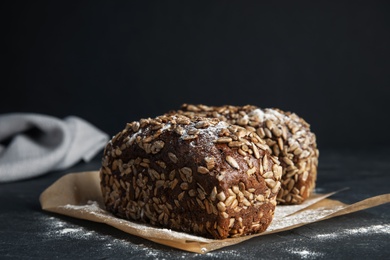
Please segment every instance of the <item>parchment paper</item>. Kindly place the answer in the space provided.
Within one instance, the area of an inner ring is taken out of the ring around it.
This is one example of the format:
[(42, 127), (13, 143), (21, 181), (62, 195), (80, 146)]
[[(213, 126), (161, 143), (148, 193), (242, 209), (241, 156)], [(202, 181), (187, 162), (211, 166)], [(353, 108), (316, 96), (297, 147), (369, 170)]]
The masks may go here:
[(40, 199), (42, 209), (48, 211), (57, 213), (73, 217), (107, 224), (130, 234), (135, 235), (162, 244), (187, 251), (198, 253), (206, 253), (224, 247), (239, 243), (255, 237), (288, 230), (311, 223), (354, 212), (390, 202), (390, 194), (386, 194), (369, 198), (351, 205), (345, 204), (339, 201), (326, 199), (335, 193), (321, 194), (314, 194), (301, 205), (285, 206), (277, 205), (274, 218), (271, 224), (266, 231), (260, 234), (253, 235), (237, 238), (232, 238), (221, 240), (209, 239), (184, 233), (162, 228), (157, 228), (144, 224), (133, 222), (115, 217), (105, 210), (100, 189), (100, 181), (98, 171), (88, 172), (72, 173), (62, 177), (49, 187), (41, 194)]

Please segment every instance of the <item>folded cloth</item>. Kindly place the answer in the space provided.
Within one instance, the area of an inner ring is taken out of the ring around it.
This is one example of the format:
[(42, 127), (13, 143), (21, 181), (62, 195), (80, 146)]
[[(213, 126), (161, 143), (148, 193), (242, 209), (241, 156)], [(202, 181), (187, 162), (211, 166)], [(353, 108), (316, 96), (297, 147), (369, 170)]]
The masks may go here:
[(73, 165), (82, 160), (87, 162), (93, 158), (99, 151), (103, 149), (108, 140), (108, 135), (104, 133), (86, 121), (76, 116), (69, 116), (62, 120), (57, 118), (45, 115), (25, 113), (0, 114), (0, 182), (7, 182), (25, 179), (41, 175), (50, 171), (55, 170), (65, 169)]

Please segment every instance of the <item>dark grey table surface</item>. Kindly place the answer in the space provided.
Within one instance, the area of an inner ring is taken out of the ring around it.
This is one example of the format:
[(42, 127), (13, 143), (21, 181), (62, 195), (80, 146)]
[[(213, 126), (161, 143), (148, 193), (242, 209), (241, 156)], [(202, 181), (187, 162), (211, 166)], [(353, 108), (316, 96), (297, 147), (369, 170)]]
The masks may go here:
[[(390, 259), (390, 203), (362, 211), (307, 225), (293, 230), (255, 238), (240, 244), (228, 247), (202, 255), (181, 251), (130, 235), (106, 225), (67, 217), (42, 211), (39, 202), (39, 194), (60, 177), (70, 172), (98, 170), (100, 161), (96, 159), (88, 164), (81, 163), (65, 171), (53, 172), (34, 179), (0, 185), (0, 258), (19, 259), (169, 259), (364, 259)], [(345, 187), (351, 188), (331, 197), (350, 204), (380, 194), (390, 193), (390, 146), (367, 150), (335, 150), (321, 151), (317, 187), (317, 192), (321, 193), (338, 190)]]

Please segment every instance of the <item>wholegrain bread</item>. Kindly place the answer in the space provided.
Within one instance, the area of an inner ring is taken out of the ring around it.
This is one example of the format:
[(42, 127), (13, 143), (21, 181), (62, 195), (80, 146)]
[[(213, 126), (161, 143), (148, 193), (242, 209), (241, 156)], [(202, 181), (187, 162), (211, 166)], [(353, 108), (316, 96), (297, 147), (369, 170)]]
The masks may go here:
[(168, 115), (180, 114), (191, 118), (202, 117), (217, 118), (228, 123), (240, 125), (248, 130), (255, 132), (265, 141), (268, 147), (264, 146), (263, 148), (268, 149), (271, 154), (278, 157), (283, 169), (281, 189), (277, 197), (278, 204), (299, 204), (309, 197), (315, 186), (317, 175), (318, 160), (319, 152), (317, 147), (315, 134), (311, 132), (309, 124), (303, 119), (294, 113), (289, 112), (285, 112), (279, 109), (262, 109), (258, 107), (250, 105), (244, 106), (213, 106), (184, 104), (181, 109), (169, 112)]
[(211, 238), (221, 239), (263, 232), (271, 224), (276, 204), (276, 198), (281, 186), (282, 168), (277, 157), (271, 155), (266, 141), (255, 132), (248, 130), (241, 126), (228, 123), (215, 118), (204, 118), (195, 116), (175, 115), (165, 115), (152, 119), (144, 119), (127, 124), (125, 129), (113, 137), (105, 149), (100, 172), (102, 193), (106, 209), (118, 217)]

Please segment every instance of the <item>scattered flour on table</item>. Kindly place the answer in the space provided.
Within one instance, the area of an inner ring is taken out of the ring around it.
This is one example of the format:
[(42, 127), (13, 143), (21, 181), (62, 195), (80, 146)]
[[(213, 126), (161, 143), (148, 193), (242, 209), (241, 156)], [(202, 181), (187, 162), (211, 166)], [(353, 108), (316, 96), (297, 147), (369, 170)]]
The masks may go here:
[[(382, 225), (374, 225), (363, 227), (348, 229), (341, 230), (336, 233), (320, 234), (314, 236), (313, 238), (318, 239), (323, 241), (338, 238), (349, 237), (349, 236), (365, 234), (381, 234), (390, 235), (390, 224), (386, 224)], [(320, 252), (312, 251), (306, 248), (301, 249), (293, 248), (286, 248), (285, 250), (289, 253), (297, 256), (301, 259), (314, 259), (319, 258), (324, 256), (324, 254)]]
[(325, 239), (340, 238), (345, 237), (353, 235), (370, 234), (385, 234), (390, 235), (390, 224), (385, 224), (381, 225), (375, 225), (363, 227), (355, 228), (344, 229), (339, 231), (336, 233), (319, 234), (315, 236), (315, 238), (322, 239), (327, 240)]
[(76, 239), (88, 239), (92, 236), (98, 234), (93, 231), (86, 230), (85, 228), (74, 225), (61, 220), (55, 217), (48, 217), (50, 218), (45, 219), (46, 231), (45, 229), (44, 235), (49, 238), (52, 238), (68, 236), (68, 237)]
[[(177, 254), (170, 253), (166, 254), (160, 250), (152, 248), (142, 244), (135, 244), (131, 242), (124, 239), (113, 238), (112, 236), (101, 234), (95, 231), (82, 227), (76, 225), (62, 220), (56, 217), (49, 217), (45, 216), (40, 218), (36, 220), (43, 222), (42, 231), (42, 235), (46, 237), (51, 240), (57, 239), (68, 238), (74, 240), (76, 244), (78, 240), (86, 240), (97, 241), (103, 245), (103, 249), (108, 250), (126, 250), (133, 253), (137, 253), (148, 259), (167, 259), (171, 258)], [(188, 258), (189, 254), (187, 254), (184, 258)], [(158, 257), (161, 255), (165, 257), (165, 258)]]
[[(43, 215), (45, 216), (39, 215), (36, 220), (42, 223), (42, 235), (51, 240), (69, 238), (75, 241), (86, 240), (96, 241), (98, 243), (103, 245), (103, 250), (125, 250), (132, 253), (131, 255), (145, 259), (152, 259), (167, 260), (179, 258), (184, 259), (192, 258), (196, 259), (200, 258), (205, 259), (242, 259), (240, 251), (234, 250), (216, 250), (203, 255), (187, 252), (176, 249), (164, 247), (164, 249), (159, 248), (161, 246), (150, 241), (151, 245), (143, 244), (136, 244), (124, 239), (115, 238), (109, 235), (102, 234), (96, 231), (62, 220), (58, 217)], [(81, 206), (69, 205), (64, 207), (85, 210), (97, 211), (101, 210), (96, 202), (89, 202), (88, 205)], [(250, 258), (245, 259), (250, 260)]]
[(203, 256), (204, 257), (206, 256), (211, 258), (214, 259), (241, 259), (245, 258), (247, 260), (252, 259), (246, 255), (245, 256), (241, 256), (241, 252), (236, 250), (216, 250), (218, 251), (213, 251)]
[(293, 254), (298, 256), (301, 259), (314, 259), (323, 256), (323, 253), (318, 252), (310, 251), (306, 249), (299, 250), (295, 249), (293, 250), (289, 250), (289, 252)]
[(87, 237), (92, 235), (92, 232), (86, 232), (84, 233), (80, 236), (80, 232), (82, 232), (84, 231), (78, 228), (65, 228), (61, 230), (56, 233), (63, 235), (69, 234), (67, 235), (70, 235), (75, 234), (79, 236), (79, 237), (85, 236), (83, 237)]

